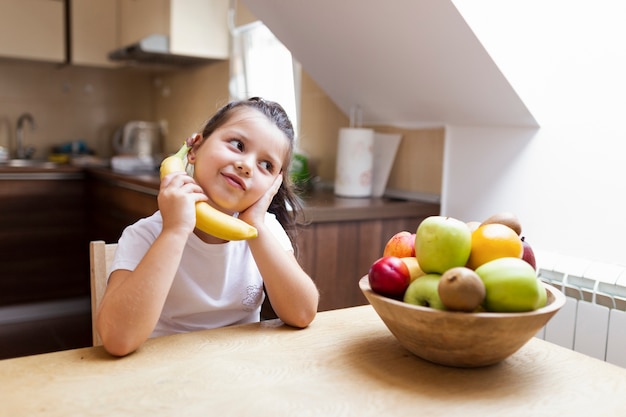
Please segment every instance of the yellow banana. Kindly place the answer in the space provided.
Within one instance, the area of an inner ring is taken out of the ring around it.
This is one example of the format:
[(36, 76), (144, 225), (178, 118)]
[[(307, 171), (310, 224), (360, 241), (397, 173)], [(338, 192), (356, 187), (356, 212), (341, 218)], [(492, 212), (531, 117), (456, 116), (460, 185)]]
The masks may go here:
[[(225, 213), (218, 211), (207, 203), (203, 201), (196, 203), (196, 227), (202, 231), (224, 240), (245, 240), (257, 237), (257, 229), (245, 222), (235, 217), (230, 216)], [(161, 179), (166, 175), (173, 172), (185, 171), (183, 161), (189, 149), (185, 142), (177, 153), (164, 159), (161, 164), (160, 169), (160, 175)]]

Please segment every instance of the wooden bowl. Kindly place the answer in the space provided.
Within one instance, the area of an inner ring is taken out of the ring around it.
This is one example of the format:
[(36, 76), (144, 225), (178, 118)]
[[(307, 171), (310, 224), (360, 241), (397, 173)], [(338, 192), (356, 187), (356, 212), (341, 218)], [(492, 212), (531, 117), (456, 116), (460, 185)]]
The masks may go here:
[(360, 288), (369, 302), (391, 332), (404, 347), (420, 358), (442, 365), (467, 368), (487, 366), (500, 362), (517, 351), (535, 335), (554, 315), (565, 304), (565, 296), (557, 289), (550, 285), (543, 283), (548, 292), (547, 306), (530, 312), (516, 313), (498, 313), (492, 312), (470, 313), (445, 311), (409, 304), (374, 293), (370, 288), (368, 276), (363, 276), (359, 283)]

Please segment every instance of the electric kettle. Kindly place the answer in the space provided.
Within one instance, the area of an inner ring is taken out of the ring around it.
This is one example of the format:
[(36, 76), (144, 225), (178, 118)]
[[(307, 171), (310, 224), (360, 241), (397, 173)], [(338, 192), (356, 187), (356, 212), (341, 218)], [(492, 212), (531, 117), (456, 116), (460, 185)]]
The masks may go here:
[(113, 138), (113, 149), (117, 155), (124, 155), (142, 157), (150, 157), (161, 153), (162, 149), (162, 133), (160, 125), (157, 123), (145, 121), (130, 121), (116, 131)]

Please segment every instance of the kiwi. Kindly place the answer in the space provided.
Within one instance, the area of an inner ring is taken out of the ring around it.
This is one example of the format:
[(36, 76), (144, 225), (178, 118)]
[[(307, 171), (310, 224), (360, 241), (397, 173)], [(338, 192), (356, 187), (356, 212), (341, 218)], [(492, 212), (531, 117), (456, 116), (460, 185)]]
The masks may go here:
[(520, 236), (522, 232), (521, 224), (518, 218), (514, 213), (508, 212), (502, 212), (494, 214), (482, 222), (482, 224), (491, 224), (493, 223), (502, 224), (509, 227), (515, 231)]
[(442, 302), (448, 310), (471, 312), (477, 309), (483, 301), (485, 297), (486, 291), (484, 284), (479, 276), (472, 269), (465, 267), (455, 267), (448, 270), (442, 275), (438, 285), (438, 293)]

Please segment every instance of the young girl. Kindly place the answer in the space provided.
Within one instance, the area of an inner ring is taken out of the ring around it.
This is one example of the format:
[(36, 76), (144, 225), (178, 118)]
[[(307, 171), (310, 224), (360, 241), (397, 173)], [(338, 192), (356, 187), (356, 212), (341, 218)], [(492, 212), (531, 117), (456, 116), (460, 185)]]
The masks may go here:
[[(316, 315), (319, 295), (315, 285), (296, 260), (290, 235), (284, 230), (293, 232), (298, 204), (285, 176), (292, 156), (294, 136), (292, 125), (282, 107), (276, 103), (257, 98), (247, 100), (232, 102), (219, 110), (206, 124), (202, 132), (188, 139), (188, 163), (193, 165), (193, 177), (181, 172), (168, 174), (162, 179), (158, 197), (159, 211), (126, 228), (120, 238), (107, 288), (97, 315), (97, 328), (107, 352), (119, 356), (133, 352), (150, 337), (258, 321), (265, 290), (275, 312), (282, 321), (299, 329), (308, 326)], [(224, 241), (195, 228), (195, 204), (204, 201), (223, 212), (230, 214), (238, 213), (238, 218), (257, 228), (258, 237), (245, 241)]]

